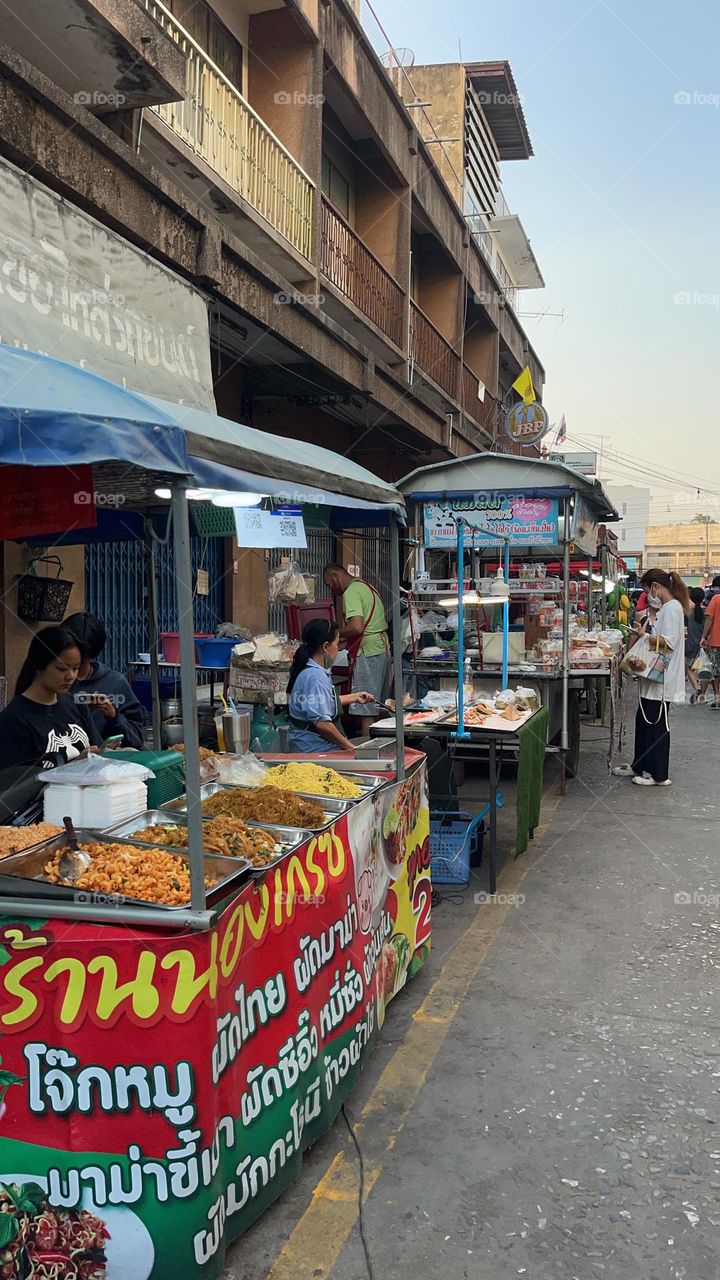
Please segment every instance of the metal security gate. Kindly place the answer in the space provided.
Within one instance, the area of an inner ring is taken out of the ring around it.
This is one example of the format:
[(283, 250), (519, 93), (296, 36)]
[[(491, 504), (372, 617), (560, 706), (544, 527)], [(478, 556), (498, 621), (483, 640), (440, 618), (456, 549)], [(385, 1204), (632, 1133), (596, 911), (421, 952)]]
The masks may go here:
[[(128, 663), (149, 646), (145, 548), (140, 540), (121, 542), (87, 544), (85, 560), (85, 608), (102, 619), (109, 638), (102, 659), (118, 671), (126, 672)], [(209, 594), (194, 596), (194, 623), (196, 631), (214, 633), (219, 623), (224, 620), (224, 539), (193, 537), (191, 541), (191, 558), (194, 582), (199, 568), (208, 571)], [(158, 626), (160, 631), (177, 631), (178, 617), (175, 596), (173, 545), (158, 545), (156, 549), (158, 572)]]

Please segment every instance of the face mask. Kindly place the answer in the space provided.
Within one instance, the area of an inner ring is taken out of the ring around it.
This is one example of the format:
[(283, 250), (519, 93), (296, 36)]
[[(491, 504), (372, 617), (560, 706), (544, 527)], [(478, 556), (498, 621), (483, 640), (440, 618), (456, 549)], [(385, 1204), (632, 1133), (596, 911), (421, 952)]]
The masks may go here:
[(662, 605), (662, 601), (660, 597), (649, 591), (648, 596), (648, 603), (651, 607), (655, 609), (659, 609)]
[(341, 597), (343, 594), (343, 588), (334, 584), (330, 588), (331, 595), (335, 598)]
[(324, 660), (324, 664), (326, 669), (332, 669), (334, 664), (334, 660), (333, 656), (329, 653), (325, 653)]

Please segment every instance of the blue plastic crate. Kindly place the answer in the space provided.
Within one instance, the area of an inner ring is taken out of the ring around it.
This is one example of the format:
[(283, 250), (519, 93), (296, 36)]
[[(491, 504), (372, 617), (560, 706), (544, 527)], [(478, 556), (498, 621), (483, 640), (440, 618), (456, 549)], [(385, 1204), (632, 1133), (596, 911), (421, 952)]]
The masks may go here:
[(484, 829), (481, 825), (482, 819), (489, 810), (487, 805), (480, 814), (474, 816), (464, 812), (431, 813), (430, 824), (431, 877), (433, 883), (441, 885), (468, 885), (470, 878), (470, 863), (483, 839)]

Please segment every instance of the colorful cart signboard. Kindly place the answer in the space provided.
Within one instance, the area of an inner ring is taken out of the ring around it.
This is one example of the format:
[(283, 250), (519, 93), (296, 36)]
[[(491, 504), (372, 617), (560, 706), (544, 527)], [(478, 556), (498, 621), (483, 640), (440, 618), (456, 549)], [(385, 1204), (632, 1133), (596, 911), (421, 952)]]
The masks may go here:
[(358, 1076), (365, 1053), (384, 1020), (386, 1005), (423, 963), (429, 949), (431, 888), (426, 772), (420, 764), (405, 779), (370, 796), (227, 902), (212, 929), (198, 934), (24, 917), (0, 920), (0, 1274), (93, 1280), (217, 1280), (225, 1271), (225, 1249), (286, 1189), (298, 1172), (304, 1150), (329, 1127)]
[(457, 521), (461, 518), (465, 522), (467, 542), (476, 541), (477, 545), (502, 545), (507, 541), (512, 546), (557, 546), (559, 541), (559, 508), (557, 499), (532, 498), (520, 493), (489, 492), (468, 497), (424, 503), (425, 548), (444, 548), (453, 551), (457, 546)]

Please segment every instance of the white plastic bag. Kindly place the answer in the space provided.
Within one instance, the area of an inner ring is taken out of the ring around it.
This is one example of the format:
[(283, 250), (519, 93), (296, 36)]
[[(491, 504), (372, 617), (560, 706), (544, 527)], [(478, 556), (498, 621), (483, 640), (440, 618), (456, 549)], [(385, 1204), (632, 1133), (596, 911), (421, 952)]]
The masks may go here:
[(251, 752), (240, 754), (218, 754), (216, 758), (216, 764), (219, 781), (227, 784), (256, 788), (261, 786), (268, 772), (268, 767)]
[(53, 769), (40, 772), (37, 776), (38, 780), (48, 784), (103, 785), (127, 781), (142, 781), (155, 776), (152, 771), (143, 765), (130, 761), (113, 761), (110, 757), (97, 754), (90, 754), (85, 758), (72, 761)]

